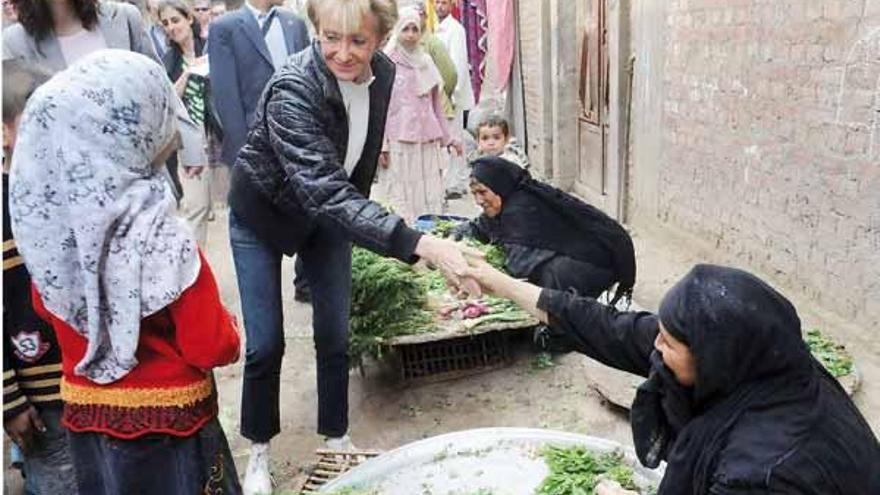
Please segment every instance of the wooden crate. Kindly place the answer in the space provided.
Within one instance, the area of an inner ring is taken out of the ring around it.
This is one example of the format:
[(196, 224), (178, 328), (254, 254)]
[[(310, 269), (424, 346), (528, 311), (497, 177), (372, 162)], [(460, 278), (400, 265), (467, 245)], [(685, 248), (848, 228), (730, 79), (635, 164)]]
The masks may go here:
[(322, 486), (369, 459), (378, 456), (381, 452), (368, 450), (348, 452), (319, 449), (316, 453), (318, 459), (298, 488), (303, 495), (317, 493)]
[(512, 361), (510, 346), (510, 336), (508, 331), (497, 330), (478, 334), (410, 344), (399, 344), (394, 347), (399, 365), (400, 379), (406, 383), (424, 383), (448, 380), (471, 375), (505, 366)]

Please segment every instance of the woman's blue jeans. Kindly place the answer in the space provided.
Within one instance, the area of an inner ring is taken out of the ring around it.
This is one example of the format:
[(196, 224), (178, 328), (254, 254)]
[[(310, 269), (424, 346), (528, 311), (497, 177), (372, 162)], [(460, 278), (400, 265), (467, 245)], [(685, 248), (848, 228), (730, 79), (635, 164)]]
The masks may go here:
[[(253, 442), (267, 442), (280, 431), (280, 371), (285, 348), (281, 283), (281, 266), (282, 254), (253, 232), (230, 211), (230, 238), (240, 294), (246, 337), (246, 354), (241, 407), (241, 434)], [(303, 260), (303, 273), (311, 290), (313, 313), (313, 334), (317, 361), (318, 433), (330, 437), (340, 437), (348, 431), (348, 386), (349, 376), (348, 335), (351, 292), (351, 241), (340, 229), (318, 227), (297, 255)]]

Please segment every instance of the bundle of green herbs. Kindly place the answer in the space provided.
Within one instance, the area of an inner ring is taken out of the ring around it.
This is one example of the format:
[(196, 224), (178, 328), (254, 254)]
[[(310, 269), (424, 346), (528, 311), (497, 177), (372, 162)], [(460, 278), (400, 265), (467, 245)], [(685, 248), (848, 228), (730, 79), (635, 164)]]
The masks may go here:
[(396, 336), (430, 331), (433, 326), (433, 316), (426, 308), (426, 293), (423, 277), (410, 266), (399, 261), (381, 256), (363, 248), (355, 247), (352, 254), (352, 289), (349, 348), (352, 366), (361, 365), (365, 356), (381, 357), (384, 340)]
[(565, 448), (550, 446), (544, 449), (542, 453), (549, 468), (550, 472), (536, 491), (536, 495), (572, 495), (577, 494), (592, 495), (597, 485), (604, 479), (609, 479), (617, 482), (624, 488), (630, 490), (639, 490), (633, 479), (634, 471), (625, 463), (622, 452), (614, 452), (598, 455), (581, 446)]

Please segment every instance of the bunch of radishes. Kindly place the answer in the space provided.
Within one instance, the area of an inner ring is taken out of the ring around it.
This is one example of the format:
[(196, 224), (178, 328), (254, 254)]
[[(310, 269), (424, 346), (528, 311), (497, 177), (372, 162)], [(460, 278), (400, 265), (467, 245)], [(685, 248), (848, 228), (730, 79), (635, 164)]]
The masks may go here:
[(481, 301), (463, 301), (443, 307), (439, 313), (440, 318), (444, 320), (452, 319), (461, 320), (474, 319), (492, 312), (491, 308), (485, 303)]

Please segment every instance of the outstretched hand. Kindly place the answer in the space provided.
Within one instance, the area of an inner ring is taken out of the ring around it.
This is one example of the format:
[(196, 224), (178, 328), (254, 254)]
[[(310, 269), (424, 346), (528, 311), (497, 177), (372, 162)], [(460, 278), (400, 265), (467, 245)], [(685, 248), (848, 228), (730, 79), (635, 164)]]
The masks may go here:
[(480, 259), (484, 257), (483, 253), (477, 249), (473, 248), (448, 240), (442, 239), (429, 235), (424, 235), (417, 244), (415, 254), (432, 264), (443, 273), (451, 290), (461, 295), (466, 296), (480, 297), (482, 293), (479, 283), (463, 275), (469, 269), (466, 255), (470, 259)]
[(474, 257), (467, 254), (468, 267), (461, 275), (468, 279), (473, 280), (479, 284), (483, 292), (498, 296), (503, 296), (498, 292), (503, 292), (504, 287), (508, 285), (507, 280), (513, 281), (513, 279), (487, 262), (484, 257)]

